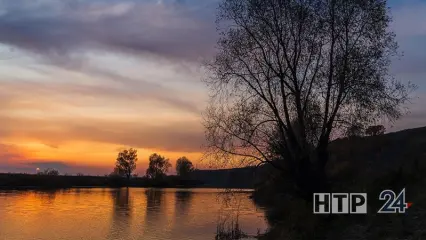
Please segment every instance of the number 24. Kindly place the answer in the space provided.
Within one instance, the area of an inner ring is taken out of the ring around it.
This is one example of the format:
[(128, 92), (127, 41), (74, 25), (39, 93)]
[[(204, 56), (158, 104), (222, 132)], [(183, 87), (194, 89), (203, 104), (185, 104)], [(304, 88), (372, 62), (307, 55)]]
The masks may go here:
[(382, 207), (378, 212), (379, 213), (405, 213), (405, 211), (408, 207), (408, 205), (405, 201), (405, 188), (396, 196), (395, 192), (391, 190), (385, 190), (380, 193), (379, 198), (381, 200), (382, 200), (386, 201), (384, 205)]

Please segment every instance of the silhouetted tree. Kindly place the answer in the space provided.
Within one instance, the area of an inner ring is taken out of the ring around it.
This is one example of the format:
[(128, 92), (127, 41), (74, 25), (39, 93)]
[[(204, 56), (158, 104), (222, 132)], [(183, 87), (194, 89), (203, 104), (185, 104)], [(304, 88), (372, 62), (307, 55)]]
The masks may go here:
[(363, 135), (364, 131), (363, 126), (359, 124), (353, 124), (346, 129), (346, 134), (345, 132), (346, 137), (350, 138), (357, 137), (361, 137)]
[(132, 176), (132, 172), (136, 169), (136, 163), (138, 159), (137, 154), (137, 150), (132, 148), (128, 149), (126, 149), (119, 152), (116, 161), (116, 165), (113, 173), (116, 175), (125, 176), (128, 180)]
[(146, 172), (147, 177), (153, 179), (160, 179), (164, 177), (168, 171), (168, 170), (171, 166), (170, 162), (169, 164), (169, 160), (164, 157), (155, 153), (149, 157), (149, 166)]
[(385, 133), (386, 129), (383, 125), (374, 125), (376, 126), (371, 126), (366, 129), (365, 134), (371, 136), (383, 135)]
[(181, 177), (186, 178), (190, 175), (190, 173), (194, 171), (194, 168), (192, 163), (189, 159), (184, 156), (184, 157), (179, 158), (176, 162), (176, 169), (177, 175)]
[(59, 171), (55, 169), (49, 168), (46, 169), (42, 171), (37, 173), (39, 175), (57, 176), (59, 175)]
[[(249, 164), (271, 164), (285, 174), (289, 174), (294, 181), (295, 190), (309, 198), (314, 191), (328, 190), (325, 168), (328, 161), (328, 147), (331, 137), (352, 125), (352, 118), (364, 125), (383, 117), (394, 120), (401, 116), (401, 106), (408, 98), (409, 92), (415, 87), (411, 84), (405, 85), (389, 77), (388, 72), (391, 57), (396, 54), (397, 46), (389, 26), (391, 20), (384, 0), (310, 0), (306, 1), (290, 0), (222, 0), (219, 7), (218, 28), (222, 36), (218, 42), (218, 52), (214, 60), (207, 65), (210, 74), (206, 81), (212, 92), (211, 101), (205, 115), (208, 158), (226, 163), (233, 161)], [(272, 143), (279, 152), (270, 151)]]

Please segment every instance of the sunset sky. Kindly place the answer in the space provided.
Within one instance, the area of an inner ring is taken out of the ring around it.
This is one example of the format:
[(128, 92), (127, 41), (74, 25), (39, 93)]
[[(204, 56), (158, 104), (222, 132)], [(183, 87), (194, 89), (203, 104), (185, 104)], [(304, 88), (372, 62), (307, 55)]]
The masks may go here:
[[(138, 174), (145, 172), (149, 154), (156, 152), (169, 158), (173, 163), (179, 156), (186, 156), (197, 164), (201, 155), (204, 135), (200, 119), (208, 98), (207, 89), (201, 81), (205, 76), (201, 67), (201, 62), (214, 56), (216, 38), (215, 13), (218, 0), (89, 0), (0, 0), (0, 172), (27, 172), (34, 173), (36, 168), (54, 167), (64, 173), (106, 174), (112, 170), (117, 152), (124, 147), (133, 147), (139, 150)], [(410, 105), (410, 113), (395, 124), (389, 131), (426, 126), (426, 1), (390, 1), (394, 22), (392, 26), (404, 56), (393, 62), (391, 70), (397, 79), (413, 82), (419, 86)]]

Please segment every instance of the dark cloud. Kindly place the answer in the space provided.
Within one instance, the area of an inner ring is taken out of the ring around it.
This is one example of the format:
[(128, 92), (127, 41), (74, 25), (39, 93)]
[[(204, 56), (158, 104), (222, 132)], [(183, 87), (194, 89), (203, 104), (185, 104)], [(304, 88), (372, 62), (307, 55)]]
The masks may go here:
[(3, 14), (0, 14), (0, 42), (47, 56), (57, 60), (71, 57), (79, 51), (90, 48), (97, 48), (112, 51), (118, 51), (135, 54), (152, 53), (166, 57), (194, 61), (211, 54), (216, 40), (214, 21), (214, 8), (208, 8), (195, 4), (191, 5), (180, 1), (166, 1), (160, 4), (154, 1), (122, 1), (118, 2), (106, 1), (36, 1), (32, 3), (27, 2), (16, 5), (13, 0), (3, 1)]
[(69, 171), (71, 168), (71, 166), (63, 162), (55, 161), (39, 161), (35, 162), (30, 162), (26, 163), (27, 165), (32, 166), (32, 170), (33, 169), (39, 168), (40, 170), (49, 169), (47, 168), (55, 169), (62, 173), (64, 173), (69, 172)]
[(29, 167), (21, 169), (23, 170), (27, 169), (26, 173), (27, 172), (32, 173), (38, 168), (42, 171), (46, 169), (53, 169), (58, 170), (61, 175), (67, 174), (88, 173), (92, 174), (93, 175), (102, 175), (107, 174), (111, 172), (111, 166), (110, 168), (97, 166), (98, 167), (79, 165), (71, 164), (60, 161), (39, 160), (30, 162), (24, 164)]

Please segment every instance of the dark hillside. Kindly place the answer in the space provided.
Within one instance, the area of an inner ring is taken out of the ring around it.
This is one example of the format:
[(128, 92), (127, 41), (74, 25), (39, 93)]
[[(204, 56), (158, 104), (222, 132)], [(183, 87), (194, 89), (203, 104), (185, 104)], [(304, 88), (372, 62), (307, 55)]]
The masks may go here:
[(254, 188), (254, 179), (256, 172), (256, 168), (252, 167), (248, 167), (244, 168), (225, 169), (211, 170), (197, 170), (192, 173), (192, 177), (198, 181), (203, 183), (204, 188), (205, 187), (232, 188)]
[(372, 182), (379, 181), (390, 174), (413, 174), (426, 167), (426, 127), (423, 128), (411, 129), (379, 136), (336, 140), (330, 145), (331, 159), (328, 166), (331, 175), (335, 181), (339, 182), (344, 188), (349, 188), (348, 184), (356, 180), (356, 186), (361, 187), (368, 187)]
[[(382, 239), (426, 239), (426, 127), (413, 129), (372, 137), (360, 137), (348, 139), (340, 139), (331, 143), (330, 150), (331, 159), (328, 165), (328, 171), (333, 188), (333, 192), (368, 192), (368, 215), (336, 215), (332, 218), (312, 214), (312, 206), (290, 198), (286, 198), (284, 194), (278, 195), (271, 201), (262, 201), (262, 195), (266, 195), (267, 187), (258, 190), (257, 202), (268, 208), (268, 219), (273, 226), (269, 233), (265, 235), (263, 239), (369, 239), (373, 240)], [(377, 198), (382, 190), (391, 189), (398, 193), (406, 187), (406, 202), (414, 203), (405, 214), (377, 214), (377, 210), (385, 203)]]

